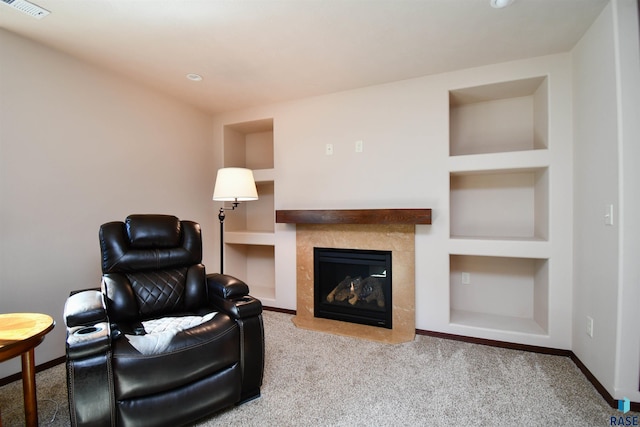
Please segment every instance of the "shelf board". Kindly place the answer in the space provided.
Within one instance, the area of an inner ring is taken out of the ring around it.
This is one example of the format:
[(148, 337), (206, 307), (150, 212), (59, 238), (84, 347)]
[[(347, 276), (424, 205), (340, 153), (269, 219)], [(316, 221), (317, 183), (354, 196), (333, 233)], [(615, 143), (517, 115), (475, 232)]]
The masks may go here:
[(276, 223), (311, 224), (431, 224), (431, 209), (363, 209), (359, 210), (276, 210)]
[(254, 169), (253, 171), (254, 179), (256, 183), (265, 182), (270, 182), (274, 181), (275, 171), (275, 170), (271, 168), (272, 169)]
[(275, 234), (272, 232), (241, 231), (225, 231), (224, 236), (225, 244), (258, 245), (273, 246), (275, 245)]
[(449, 254), (454, 255), (466, 255), (489, 256), (544, 259), (550, 258), (550, 245), (548, 241), (536, 237), (528, 238), (488, 237), (453, 237), (449, 239)]
[(449, 157), (449, 169), (451, 173), (458, 174), (503, 171), (501, 172), (515, 171), (519, 172), (544, 168), (549, 166), (549, 154), (547, 149), (539, 149), (537, 150), (531, 150), (508, 152), (471, 155), (461, 155)]
[(522, 318), (510, 316), (497, 315), (486, 313), (478, 313), (452, 309), (450, 313), (450, 324), (454, 325), (477, 328), (494, 330), (507, 332), (540, 335), (549, 335), (540, 325), (530, 318)]

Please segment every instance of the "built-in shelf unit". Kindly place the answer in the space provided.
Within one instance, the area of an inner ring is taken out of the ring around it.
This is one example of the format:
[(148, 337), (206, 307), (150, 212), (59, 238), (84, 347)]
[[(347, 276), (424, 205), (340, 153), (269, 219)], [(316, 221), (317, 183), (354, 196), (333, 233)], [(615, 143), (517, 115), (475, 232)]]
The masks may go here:
[(224, 167), (242, 167), (252, 169), (258, 192), (259, 200), (240, 204), (236, 210), (226, 215), (225, 224), (225, 273), (232, 275), (250, 284), (251, 295), (264, 301), (275, 300), (275, 217), (274, 142), (273, 119), (265, 119), (225, 125), (223, 131)]
[(548, 93), (547, 77), (539, 77), (453, 90), (449, 92), (450, 112), (449, 175), (450, 181), (450, 227), (449, 250), (450, 272), (450, 325), (466, 328), (480, 328), (506, 333), (505, 341), (514, 334), (547, 335), (549, 330), (549, 184)]

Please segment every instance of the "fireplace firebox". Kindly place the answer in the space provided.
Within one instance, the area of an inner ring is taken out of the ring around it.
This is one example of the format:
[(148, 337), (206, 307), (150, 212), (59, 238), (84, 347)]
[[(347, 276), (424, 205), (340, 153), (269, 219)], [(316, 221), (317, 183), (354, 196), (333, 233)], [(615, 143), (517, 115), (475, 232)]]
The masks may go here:
[(392, 329), (392, 294), (391, 251), (325, 248), (314, 248), (314, 317), (337, 320)]

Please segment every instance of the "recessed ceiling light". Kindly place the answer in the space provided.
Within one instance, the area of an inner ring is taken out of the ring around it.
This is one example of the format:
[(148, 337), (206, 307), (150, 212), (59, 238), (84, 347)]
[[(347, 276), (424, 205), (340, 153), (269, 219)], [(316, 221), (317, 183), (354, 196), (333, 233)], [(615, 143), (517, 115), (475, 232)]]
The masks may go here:
[(503, 8), (508, 6), (512, 4), (514, 0), (490, 0), (490, 5), (494, 8)]
[(190, 73), (186, 75), (187, 79), (191, 80), (192, 81), (202, 81), (203, 79), (203, 77), (201, 75), (193, 73)]

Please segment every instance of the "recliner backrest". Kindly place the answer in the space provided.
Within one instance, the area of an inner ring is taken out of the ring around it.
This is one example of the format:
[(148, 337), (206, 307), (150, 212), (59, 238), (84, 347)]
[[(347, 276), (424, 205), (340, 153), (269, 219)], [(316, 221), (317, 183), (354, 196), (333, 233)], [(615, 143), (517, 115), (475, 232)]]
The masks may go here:
[(102, 254), (102, 273), (122, 273), (192, 265), (200, 263), (202, 259), (202, 246), (200, 228), (197, 223), (190, 221), (180, 221), (177, 217), (166, 215), (130, 215), (125, 222), (111, 222), (102, 225), (100, 229), (100, 242)]
[(200, 227), (197, 223), (190, 221), (180, 221), (177, 217), (166, 215), (131, 215), (123, 222), (111, 222), (102, 225), (99, 233), (102, 256), (103, 286), (110, 317), (115, 321), (125, 321), (152, 317), (168, 313), (196, 310), (206, 302), (205, 269), (201, 263), (202, 255), (202, 247)]

